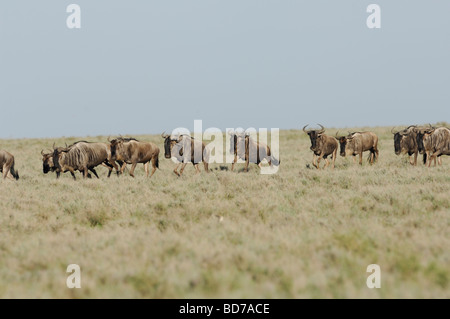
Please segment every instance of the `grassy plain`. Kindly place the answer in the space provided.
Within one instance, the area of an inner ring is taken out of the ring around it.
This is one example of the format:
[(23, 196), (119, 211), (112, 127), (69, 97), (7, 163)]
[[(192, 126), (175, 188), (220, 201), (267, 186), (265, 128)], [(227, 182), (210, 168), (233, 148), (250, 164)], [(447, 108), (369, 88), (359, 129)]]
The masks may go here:
[[(195, 175), (192, 165), (187, 166), (184, 177), (178, 178), (172, 171), (174, 164), (160, 155), (160, 168), (151, 179), (145, 178), (142, 164), (137, 167), (135, 180), (128, 175), (106, 179), (107, 170), (99, 166), (100, 179), (82, 180), (80, 174), (75, 182), (67, 173), (57, 181), (54, 174), (43, 175), (40, 150), (49, 148), (55, 142), (60, 145), (82, 139), (93, 141), (106, 141), (106, 137), (0, 140), (0, 148), (15, 154), (20, 181), (0, 181), (0, 297), (7, 298), (424, 298), (450, 298), (450, 159), (444, 157), (442, 167), (412, 167), (405, 156), (395, 156), (390, 127), (360, 128), (375, 131), (379, 136), (380, 159), (373, 167), (365, 161), (361, 167), (348, 158), (338, 157), (335, 168), (319, 171), (306, 167), (313, 160), (308, 137), (299, 130), (280, 131), (281, 167), (276, 175), (260, 175), (256, 165), (252, 165), (249, 173), (242, 172), (243, 164), (237, 165), (238, 172), (220, 170), (217, 164), (211, 165), (212, 173)], [(78, 264), (81, 268), (81, 289), (67, 289), (66, 283), (68, 264)], [(378, 264), (381, 268), (381, 289), (368, 289), (366, 284), (368, 264)], [(161, 136), (135, 136), (142, 140), (155, 142), (163, 150)], [(327, 129), (333, 136), (337, 129)]]

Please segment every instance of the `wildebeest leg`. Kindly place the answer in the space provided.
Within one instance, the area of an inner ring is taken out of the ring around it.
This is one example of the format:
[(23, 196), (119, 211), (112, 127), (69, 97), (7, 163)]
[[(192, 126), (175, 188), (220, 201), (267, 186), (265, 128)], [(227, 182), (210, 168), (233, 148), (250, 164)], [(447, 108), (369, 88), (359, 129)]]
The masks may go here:
[(362, 152), (360, 152), (359, 155), (359, 164), (362, 165)]
[(144, 164), (144, 168), (146, 175), (147, 178), (149, 175), (149, 167), (150, 161), (145, 163)]
[(427, 152), (426, 153), (426, 154), (428, 166), (429, 167), (431, 166), (432, 158), (429, 156), (431, 155), (429, 151)]
[(158, 160), (156, 156), (156, 160), (155, 158), (153, 158), (152, 163), (152, 171), (150, 175), (150, 179), (152, 177), (156, 170), (157, 169), (156, 162)]
[(247, 172), (248, 172), (249, 161), (249, 157), (247, 157), (245, 164), (245, 169), (244, 167), (246, 173)]
[(174, 170), (174, 172), (177, 176), (181, 176), (180, 175), (177, 170), (178, 168), (181, 164), (182, 163), (178, 163)]
[(262, 169), (262, 163), (261, 162), (257, 164), (260, 169)]
[(133, 162), (130, 170), (130, 176), (134, 177), (132, 178), (136, 177), (134, 175), (134, 171), (136, 167), (137, 163), (138, 162), (134, 162), (134, 164)]
[(442, 164), (441, 159), (442, 152), (439, 150), (435, 152), (432, 155), (433, 158), (434, 156), (434, 166), (436, 166), (436, 158), (437, 160), (439, 165), (441, 165)]
[(415, 152), (414, 155), (414, 163), (410, 163), (415, 166), (417, 165), (418, 152)]
[(94, 168), (89, 168), (89, 169), (99, 180), (99, 177), (97, 173)]
[(116, 170), (116, 173), (118, 177), (121, 173), (121, 168), (124, 163), (125, 162), (119, 161), (117, 161), (117, 164), (114, 160), (112, 163), (112, 164)]
[(317, 155), (317, 164), (316, 168), (320, 170), (320, 163), (322, 156), (323, 155), (319, 155), (318, 157)]
[(179, 176), (181, 176), (184, 170), (186, 165), (188, 164), (183, 162), (181, 165), (181, 167), (180, 171)]
[(89, 178), (89, 171), (88, 167), (84, 167), (83, 170), (83, 178)]
[(75, 171), (73, 168), (69, 168), (69, 170), (74, 180), (76, 180)]
[(234, 159), (232, 163), (232, 166), (231, 171), (235, 170), (234, 169), (235, 164), (237, 161), (237, 155), (236, 156), (235, 154)]
[(11, 173), (10, 173), (12, 166), (13, 165), (9, 165), (7, 164), (3, 166), (3, 177), (4, 179), (9, 178), (10, 180), (14, 180), (14, 179)]
[(9, 171), (9, 167), (7, 167), (7, 164), (4, 164), (2, 169), (3, 173), (3, 179), (6, 179), (7, 175)]
[(194, 166), (196, 170), (196, 174), (199, 174), (200, 173), (199, 164), (197, 163), (198, 164), (194, 164)]
[(117, 165), (116, 166), (115, 162), (113, 166), (109, 161), (106, 161), (101, 164), (109, 169), (109, 171), (107, 177), (110, 178), (113, 168), (116, 168), (116, 172), (118, 170)]
[(328, 167), (329, 165), (329, 160), (326, 158), (324, 158), (325, 162), (325, 166), (322, 168), (324, 169)]
[(123, 162), (122, 166), (120, 170), (120, 173), (123, 174), (127, 164), (125, 163), (127, 162)]
[(206, 173), (209, 173), (209, 169), (208, 166), (209, 168), (209, 163), (205, 161), (204, 164), (204, 168)]
[(336, 148), (333, 153), (333, 166), (332, 166), (334, 169), (334, 165), (336, 161), (337, 152), (337, 148)]
[(312, 163), (314, 167), (318, 168), (318, 166), (316, 164), (316, 155), (317, 154), (313, 153), (313, 163)]

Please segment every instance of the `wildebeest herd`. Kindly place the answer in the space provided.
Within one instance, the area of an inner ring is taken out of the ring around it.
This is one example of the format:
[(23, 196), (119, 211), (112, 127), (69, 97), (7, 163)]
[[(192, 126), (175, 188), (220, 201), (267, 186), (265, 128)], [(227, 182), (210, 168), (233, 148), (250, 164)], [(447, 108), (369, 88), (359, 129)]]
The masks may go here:
[[(98, 178), (95, 168), (100, 165), (108, 167), (108, 178), (114, 169), (118, 175), (124, 173), (127, 164), (132, 164), (129, 173), (133, 178), (136, 166), (140, 163), (144, 164), (146, 175), (151, 177), (159, 167), (159, 147), (153, 143), (140, 141), (134, 138), (119, 137), (104, 143), (96, 143), (84, 141), (79, 141), (68, 146), (62, 147), (53, 146), (53, 151), (47, 153), (41, 151), (43, 166), (43, 173), (55, 172), (58, 179), (61, 173), (70, 172), (74, 180), (76, 171), (80, 172), (84, 178), (90, 178), (92, 173)], [(370, 151), (368, 160), (372, 165), (379, 157), (377, 134), (370, 132), (354, 132), (341, 136), (337, 133), (333, 136), (326, 135), (324, 127), (319, 124), (320, 129), (305, 130), (308, 125), (303, 127), (303, 131), (309, 136), (311, 143), (310, 149), (313, 153), (313, 166), (320, 170), (320, 160), (325, 159), (324, 169), (330, 164), (327, 158), (331, 155), (332, 167), (334, 168), (339, 146), (341, 156), (352, 155), (355, 162), (357, 154), (362, 165), (363, 152)], [(444, 127), (422, 126), (413, 125), (398, 131), (390, 130), (394, 137), (394, 149), (396, 155), (407, 153), (410, 157), (410, 164), (417, 165), (418, 154), (423, 154), (423, 163), (429, 167), (433, 161), (441, 164), (441, 155), (450, 155), (450, 129)], [(192, 163), (199, 174), (199, 164), (203, 161), (205, 172), (209, 172), (208, 166), (210, 155), (210, 151), (203, 142), (185, 134), (172, 135), (164, 134), (160, 134), (164, 141), (164, 154), (166, 159), (175, 158), (178, 163), (173, 171), (176, 175), (181, 176), (187, 164)], [(280, 165), (280, 160), (274, 157), (269, 146), (252, 138), (249, 133), (242, 131), (238, 132), (230, 131), (230, 154), (234, 155), (231, 170), (233, 171), (238, 158), (245, 161), (244, 171), (248, 171), (249, 163), (256, 163), (260, 168), (262, 163), (265, 159), (271, 167)], [(15, 160), (13, 155), (0, 149), (0, 170), (3, 174), (4, 179), (8, 178), (18, 180), (20, 176), (15, 168)], [(150, 162), (152, 166), (151, 174), (149, 170)]]

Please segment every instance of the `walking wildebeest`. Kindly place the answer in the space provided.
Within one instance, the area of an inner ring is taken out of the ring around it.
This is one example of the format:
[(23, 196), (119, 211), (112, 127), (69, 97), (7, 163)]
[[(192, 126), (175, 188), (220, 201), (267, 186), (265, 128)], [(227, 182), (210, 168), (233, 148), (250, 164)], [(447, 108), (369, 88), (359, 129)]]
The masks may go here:
[(132, 164), (130, 172), (130, 176), (134, 177), (134, 171), (138, 163), (143, 163), (147, 178), (149, 175), (149, 164), (152, 163), (152, 171), (149, 177), (152, 177), (159, 165), (159, 156), (160, 150), (154, 143), (146, 142), (141, 142), (133, 138), (124, 138), (120, 137), (110, 141), (111, 156), (109, 161), (122, 161), (121, 173), (123, 173), (127, 164)]
[[(187, 163), (191, 162), (194, 166), (196, 170), (196, 173), (201, 173), (198, 164), (203, 161), (206, 173), (209, 173), (208, 167), (210, 151), (202, 141), (196, 140), (192, 137), (188, 135), (170, 135), (162, 133), (161, 135), (164, 140), (165, 158), (168, 159), (175, 157), (178, 163), (174, 170), (175, 175), (181, 176)], [(176, 171), (181, 164), (180, 172)]]
[(19, 179), (19, 175), (17, 170), (14, 169), (15, 164), (15, 160), (13, 155), (6, 151), (2, 150), (0, 150), (0, 170), (3, 174), (3, 179), (9, 178), (12, 180), (16, 179), (17, 180)]
[(340, 155), (344, 157), (347, 155), (355, 156), (359, 154), (359, 164), (362, 165), (362, 154), (366, 151), (370, 151), (369, 161), (371, 165), (378, 159), (379, 153), (377, 146), (378, 142), (378, 138), (376, 134), (372, 132), (354, 132), (346, 136), (342, 136), (338, 137), (340, 145)]
[[(410, 157), (410, 165), (417, 165), (417, 158), (419, 152), (417, 142), (417, 125), (412, 125), (404, 129), (396, 132), (391, 128), (391, 132), (394, 136), (394, 145), (395, 155), (399, 155), (403, 153), (407, 153)], [(411, 155), (414, 155), (414, 160), (411, 159)]]
[(118, 173), (118, 168), (114, 161), (109, 162), (110, 152), (109, 146), (104, 143), (92, 143), (81, 141), (64, 148), (62, 147), (54, 148), (52, 160), (58, 179), (61, 172), (65, 172), (69, 171), (74, 179), (76, 179), (74, 172), (78, 170), (83, 173), (84, 178), (89, 177), (89, 169), (98, 179), (98, 175), (94, 168), (99, 165), (103, 164), (109, 168), (108, 178), (110, 176), (113, 168), (115, 168)]
[(241, 160), (245, 160), (245, 167), (243, 171), (248, 172), (249, 163), (253, 163), (259, 166), (260, 170), (262, 167), (262, 162), (265, 158), (271, 167), (273, 163), (273, 165), (278, 166), (281, 162), (273, 156), (269, 147), (269, 146), (262, 142), (256, 141), (250, 137), (250, 134), (246, 132), (229, 132), (230, 136), (230, 152), (234, 155), (234, 159), (232, 165), (232, 171), (234, 170), (234, 166), (237, 161), (238, 156)]
[(430, 126), (430, 128), (420, 130), (417, 134), (417, 140), (419, 152), (424, 155), (424, 163), (426, 160), (429, 168), (431, 165), (431, 161), (434, 160), (434, 166), (436, 166), (436, 157), (440, 166), (442, 163), (440, 156), (445, 155), (450, 155), (450, 129), (443, 127), (435, 128)]
[[(320, 161), (323, 157), (326, 163), (323, 168), (325, 168), (330, 164), (327, 158), (330, 154), (332, 157), (332, 168), (336, 167), (335, 166), (335, 161), (337, 156), (338, 142), (334, 137), (324, 134), (325, 129), (322, 125), (318, 124), (321, 128), (320, 130), (306, 130), (307, 125), (303, 127), (303, 131), (310, 137), (311, 145), (310, 150), (314, 151), (313, 152), (313, 166), (320, 170)], [(315, 163), (317, 159), (317, 164)]]

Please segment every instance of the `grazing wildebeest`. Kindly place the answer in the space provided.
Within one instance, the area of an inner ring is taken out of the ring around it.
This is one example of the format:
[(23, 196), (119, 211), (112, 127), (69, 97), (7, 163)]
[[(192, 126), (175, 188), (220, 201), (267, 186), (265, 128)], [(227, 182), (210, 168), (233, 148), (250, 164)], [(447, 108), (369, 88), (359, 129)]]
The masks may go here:
[[(404, 129), (396, 132), (391, 128), (391, 132), (394, 136), (394, 145), (395, 155), (399, 155), (403, 153), (407, 153), (410, 157), (410, 165), (417, 165), (417, 158), (419, 152), (417, 142), (417, 125), (412, 125)], [(411, 155), (414, 155), (414, 160), (411, 159)]]
[(0, 150), (0, 170), (3, 174), (3, 179), (9, 178), (13, 180), (15, 179), (18, 180), (19, 176), (18, 171), (14, 169), (15, 164), (15, 160), (13, 155), (6, 151), (2, 150)]
[[(181, 176), (187, 163), (191, 162), (194, 166), (196, 170), (196, 173), (201, 173), (198, 164), (203, 161), (205, 171), (209, 173), (208, 167), (210, 151), (202, 141), (196, 140), (192, 137), (188, 135), (170, 135), (162, 133), (161, 135), (164, 140), (165, 158), (169, 159), (173, 157), (179, 162), (175, 168), (174, 173), (179, 176)], [(178, 172), (178, 168), (181, 164), (180, 172)]]
[(78, 170), (83, 173), (84, 178), (89, 177), (89, 169), (98, 179), (98, 175), (94, 168), (99, 165), (103, 164), (109, 168), (108, 178), (110, 176), (113, 168), (115, 168), (118, 172), (118, 168), (114, 161), (109, 162), (110, 152), (109, 145), (102, 143), (92, 143), (81, 141), (64, 148), (60, 147), (54, 148), (52, 160), (58, 179), (61, 172), (65, 172), (69, 171), (74, 179), (76, 179), (74, 172)]
[(362, 154), (366, 151), (370, 151), (369, 161), (371, 165), (378, 159), (379, 153), (377, 146), (378, 142), (378, 138), (376, 134), (372, 132), (354, 132), (346, 136), (342, 136), (338, 137), (340, 145), (340, 155), (344, 157), (347, 155), (355, 156), (359, 154), (359, 164), (362, 165)]
[(262, 162), (265, 158), (267, 160), (270, 166), (274, 165), (276, 166), (280, 165), (280, 161), (273, 156), (270, 149), (268, 145), (259, 141), (256, 141), (250, 137), (250, 134), (246, 132), (229, 132), (230, 136), (230, 152), (234, 155), (234, 159), (232, 165), (232, 171), (233, 169), (238, 157), (243, 160), (245, 160), (245, 167), (243, 171), (248, 172), (249, 163), (253, 163), (258, 165), (261, 170), (262, 167)]
[(443, 127), (435, 128), (430, 126), (430, 128), (423, 129), (418, 131), (417, 136), (417, 140), (419, 152), (424, 155), (424, 162), (428, 164), (429, 168), (431, 165), (431, 161), (434, 160), (434, 164), (436, 167), (436, 157), (440, 166), (442, 163), (440, 156), (445, 155), (450, 155), (450, 129)]
[[(333, 137), (325, 134), (324, 135), (325, 129), (322, 125), (318, 124), (321, 128), (320, 130), (306, 130), (307, 125), (303, 127), (303, 131), (310, 137), (311, 145), (310, 149), (313, 151), (313, 166), (320, 170), (320, 161), (323, 157), (326, 163), (323, 168), (325, 168), (330, 164), (327, 158), (330, 154), (332, 158), (332, 168), (336, 167), (335, 166), (335, 162), (337, 154), (338, 144), (337, 140)], [(317, 164), (315, 163), (317, 159)]]
[(110, 146), (111, 154), (110, 161), (119, 161), (123, 162), (121, 169), (122, 174), (127, 164), (132, 164), (130, 172), (130, 176), (134, 177), (134, 171), (138, 163), (143, 163), (147, 178), (149, 175), (149, 164), (152, 163), (152, 171), (149, 177), (152, 177), (159, 165), (159, 156), (160, 150), (154, 143), (146, 142), (141, 142), (136, 139), (119, 137), (110, 141)]

